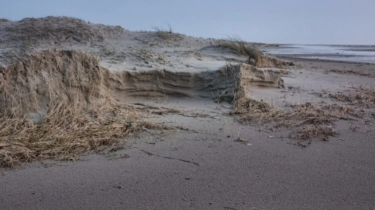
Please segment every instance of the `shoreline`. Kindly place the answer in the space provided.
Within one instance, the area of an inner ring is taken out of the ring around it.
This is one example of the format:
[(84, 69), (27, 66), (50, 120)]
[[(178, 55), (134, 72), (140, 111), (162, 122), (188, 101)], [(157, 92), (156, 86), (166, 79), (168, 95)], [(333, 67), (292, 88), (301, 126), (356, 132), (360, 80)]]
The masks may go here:
[(371, 65), (375, 65), (375, 63), (363, 62), (344, 61), (336, 60), (321, 59), (311, 58), (313, 59), (305, 58), (301, 58), (292, 56), (284, 55), (275, 55), (269, 54), (271, 55), (281, 59), (291, 60), (298, 61), (303, 61), (320, 62), (334, 63), (351, 64), (356, 64)]

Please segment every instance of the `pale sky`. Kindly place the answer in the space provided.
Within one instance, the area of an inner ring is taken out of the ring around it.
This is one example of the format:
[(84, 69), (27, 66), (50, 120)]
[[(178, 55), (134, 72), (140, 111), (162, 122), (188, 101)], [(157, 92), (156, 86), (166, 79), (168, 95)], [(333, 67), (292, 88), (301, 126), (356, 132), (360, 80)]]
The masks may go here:
[(151, 30), (155, 27), (167, 28), (167, 22), (172, 26), (175, 32), (201, 37), (225, 38), (229, 36), (238, 36), (245, 40), (255, 42), (278, 43), (313, 44), (375, 44), (375, 0), (0, 0), (0, 18), (6, 18), (12, 20), (18, 20), (28, 17), (63, 16), (71, 16), (95, 23), (114, 25), (119, 25), (129, 30)]

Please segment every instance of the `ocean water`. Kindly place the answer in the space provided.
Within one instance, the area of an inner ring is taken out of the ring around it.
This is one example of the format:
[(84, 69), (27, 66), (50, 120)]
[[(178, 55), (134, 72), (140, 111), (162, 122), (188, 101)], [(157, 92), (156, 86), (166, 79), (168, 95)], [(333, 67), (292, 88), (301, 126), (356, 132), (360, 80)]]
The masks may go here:
[(331, 60), (338, 61), (356, 62), (363, 63), (375, 63), (375, 46), (353, 45), (280, 45), (277, 47), (265, 47), (260, 49), (269, 54), (283, 56), (311, 59)]

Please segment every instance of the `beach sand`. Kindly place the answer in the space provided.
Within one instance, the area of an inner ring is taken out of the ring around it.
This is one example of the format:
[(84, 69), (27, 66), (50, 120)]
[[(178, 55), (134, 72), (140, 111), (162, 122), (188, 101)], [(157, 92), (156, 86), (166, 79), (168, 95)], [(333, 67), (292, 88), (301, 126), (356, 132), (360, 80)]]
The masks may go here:
[[(145, 120), (160, 125), (155, 128), (145, 128), (140, 132), (128, 136), (118, 144), (99, 150), (84, 153), (75, 161), (44, 160), (20, 165), (13, 168), (0, 168), (0, 209), (222, 209), (227, 210), (254, 209), (375, 209), (375, 203), (375, 119), (374, 92), (365, 98), (350, 98), (351, 94), (363, 94), (375, 87), (375, 65), (367, 64), (282, 58), (292, 65), (282, 69), (289, 73), (281, 75), (286, 87), (250, 85), (245, 87), (251, 98), (272, 105), (273, 109), (288, 111), (299, 105), (311, 104), (319, 108), (335, 104), (353, 111), (342, 110), (342, 114), (329, 117), (330, 123), (317, 123), (318, 127), (334, 131), (335, 135), (313, 137), (309, 139), (296, 138), (299, 127), (294, 124), (287, 126), (276, 126), (272, 123), (267, 123), (265, 118), (261, 120), (243, 120), (240, 115), (233, 115), (232, 104), (224, 101), (217, 104), (209, 91), (194, 88), (196, 84), (203, 84), (194, 75), (205, 69), (215, 71), (225, 66), (229, 59), (234, 63), (241, 58), (225, 53), (219, 54), (211, 49), (196, 50), (215, 40), (186, 37), (176, 48), (175, 43), (168, 42), (161, 48), (155, 47), (154, 54), (140, 53), (149, 58), (148, 64), (134, 59), (140, 56), (124, 51), (130, 62), (110, 63), (119, 53), (103, 55), (100, 65), (114, 72), (129, 69), (135, 77), (135, 82), (117, 86), (114, 96), (118, 103), (134, 105), (140, 110), (146, 110)], [(126, 32), (130, 38), (121, 43), (140, 49), (153, 43), (152, 34), (144, 32)], [(162, 83), (145, 82), (144, 72), (149, 72), (150, 65), (166, 71), (160, 76)], [(280, 120), (302, 123), (300, 118), (284, 117)], [(70, 42), (72, 48), (87, 51), (87, 45), (75, 45)], [(185, 75), (168, 81), (169, 71), (174, 71), (174, 75)], [(317, 112), (307, 109), (310, 114), (326, 116), (327, 112)], [(168, 51), (163, 62), (157, 53)], [(302, 128), (315, 127), (314, 122)], [(167, 92), (152, 91), (159, 88)], [(4, 66), (8, 65), (6, 60), (2, 60)], [(182, 57), (188, 51), (190, 56)], [(49, 49), (44, 46), (37, 49)], [(109, 39), (112, 44), (116, 39)], [(165, 87), (167, 83), (172, 87)]]

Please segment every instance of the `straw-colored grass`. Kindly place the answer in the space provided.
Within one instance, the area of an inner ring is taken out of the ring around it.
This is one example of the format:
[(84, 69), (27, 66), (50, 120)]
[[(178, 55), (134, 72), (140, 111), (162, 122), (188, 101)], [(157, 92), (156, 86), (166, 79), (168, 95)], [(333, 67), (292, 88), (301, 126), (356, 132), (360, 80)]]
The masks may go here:
[(153, 28), (155, 31), (157, 36), (163, 40), (171, 40), (178, 41), (184, 38), (183, 37), (181, 34), (179, 34), (174, 32), (172, 26), (168, 23), (167, 22), (168, 28), (169, 29), (165, 29), (158, 27), (153, 27)]
[(87, 110), (75, 103), (63, 104), (59, 103), (50, 109), (41, 123), (34, 123), (24, 118), (10, 118), (2, 117), (0, 127), (0, 167), (12, 167), (21, 163), (52, 158), (59, 158), (72, 160), (76, 159), (79, 154), (96, 149), (104, 145), (114, 145), (119, 143), (119, 139), (125, 137), (134, 130), (135, 126), (126, 111), (112, 107), (97, 109), (92, 108)]
[(312, 125), (314, 126), (307, 126), (302, 128), (290, 135), (297, 140), (297, 144), (303, 146), (311, 145), (312, 139), (318, 138), (317, 139), (324, 141), (328, 141), (329, 137), (333, 137), (338, 135), (340, 134), (331, 127), (323, 126)]
[(11, 22), (9, 20), (4, 18), (0, 18), (0, 24), (2, 23)]
[(172, 38), (173, 34), (173, 32), (171, 26), (169, 26), (169, 30), (165, 30), (158, 27), (156, 27), (152, 28), (156, 31), (157, 36), (165, 40), (168, 40)]
[(122, 27), (110, 26), (106, 26), (102, 25), (99, 27), (95, 27), (91, 24), (77, 18), (65, 17), (57, 17), (49, 16), (42, 18), (26, 18), (19, 21), (15, 22), (10, 26), (5, 28), (6, 31), (10, 32), (7, 38), (9, 42), (14, 41), (28, 41), (33, 43), (48, 42), (58, 42), (73, 41), (79, 43), (87, 43), (91, 41), (103, 41), (108, 35), (122, 33), (123, 31)]
[(372, 74), (368, 72), (357, 71), (351, 70), (346, 70), (334, 69), (330, 69), (332, 70), (327, 70), (326, 73), (330, 73), (345, 74), (355, 75), (362, 76), (371, 77), (375, 76), (375, 74)]
[[(315, 138), (318, 138), (322, 140), (327, 141), (330, 137), (339, 134), (330, 127), (338, 120), (351, 120), (350, 116), (354, 116), (354, 109), (349, 106), (343, 106), (335, 104), (325, 105), (308, 103), (296, 105), (292, 105), (289, 109), (284, 110), (276, 108), (263, 101), (258, 101), (242, 97), (238, 98), (235, 100), (232, 114), (237, 115), (239, 123), (248, 123), (255, 122), (261, 127), (266, 126), (270, 126), (272, 131), (276, 131), (284, 128), (291, 129), (291, 135), (297, 142), (299, 144), (304, 141), (310, 141)], [(299, 131), (295, 132), (296, 128)], [(331, 128), (328, 130), (325, 128)]]
[(113, 73), (99, 66), (98, 59), (83, 53), (71, 51), (45, 51), (31, 57), (27, 60), (11, 65), (6, 68), (0, 67), (0, 98), (1, 102), (0, 127), (0, 167), (12, 167), (22, 163), (50, 158), (69, 159), (75, 159), (79, 154), (97, 149), (103, 146), (118, 144), (120, 140), (133, 132), (144, 129), (158, 128), (158, 125), (142, 121), (141, 111), (131, 106), (119, 105), (114, 102), (106, 83)]
[(373, 86), (360, 86), (358, 87), (354, 87), (350, 90), (345, 92), (346, 93), (340, 93), (330, 94), (330, 97), (334, 99), (342, 102), (346, 102), (350, 104), (355, 105), (370, 107), (375, 105), (375, 87)]
[(263, 101), (258, 101), (250, 99), (242, 100), (240, 103), (236, 102), (233, 113), (240, 116), (239, 120), (242, 122), (252, 122), (257, 121), (261, 125), (265, 123), (276, 123), (277, 126), (298, 126), (306, 124), (329, 124), (333, 123), (337, 119), (349, 119), (349, 115), (354, 111), (351, 107), (345, 107), (335, 104), (323, 106), (315, 106), (310, 103), (295, 105), (291, 106), (291, 109), (285, 110), (278, 109), (274, 107)]
[(67, 40), (75, 40), (79, 42), (83, 41), (96, 40), (100, 41), (104, 39), (103, 35), (94, 30), (90, 25), (80, 19), (67, 17), (48, 17), (44, 18), (26, 18), (16, 23), (16, 25), (11, 27), (7, 27), (6, 30), (12, 33), (12, 40), (29, 40), (34, 42), (38, 42), (44, 40), (53, 40), (59, 42)]
[(263, 53), (254, 46), (245, 41), (244, 41), (239, 38), (228, 37), (227, 39), (221, 40), (221, 43), (220, 41), (219, 46), (225, 49), (227, 49), (238, 55), (245, 56), (247, 56), (249, 60), (253, 58), (256, 62), (256, 59)]
[(229, 51), (240, 56), (244, 56), (247, 57), (246, 63), (258, 67), (284, 67), (286, 63), (276, 58), (266, 55), (259, 50), (258, 48), (251, 44), (239, 38), (229, 37), (226, 39), (220, 40), (216, 47), (218, 47)]

